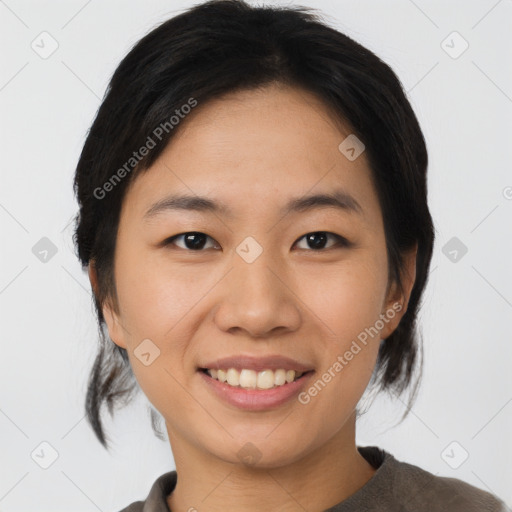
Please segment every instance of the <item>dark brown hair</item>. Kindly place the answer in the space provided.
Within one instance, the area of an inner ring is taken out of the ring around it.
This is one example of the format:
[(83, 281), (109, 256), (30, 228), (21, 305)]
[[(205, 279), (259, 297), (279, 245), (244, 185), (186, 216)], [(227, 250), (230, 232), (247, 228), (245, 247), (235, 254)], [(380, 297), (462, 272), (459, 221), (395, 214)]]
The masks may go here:
[[(112, 416), (115, 406), (128, 403), (138, 388), (126, 351), (109, 340), (101, 308), (107, 299), (117, 311), (113, 264), (121, 205), (128, 185), (157, 159), (179, 126), (169, 128), (169, 119), (193, 98), (200, 105), (231, 92), (261, 88), (275, 82), (303, 88), (317, 95), (331, 112), (364, 143), (384, 219), (390, 279), (400, 286), (404, 252), (417, 244), (416, 277), (406, 312), (396, 330), (381, 344), (375, 369), (370, 385), (399, 395), (410, 387), (413, 375), (418, 374), (410, 402), (414, 400), (422, 371), (415, 372), (421, 345), (416, 328), (416, 317), (428, 276), (434, 241), (434, 229), (427, 203), (427, 149), (418, 121), (395, 73), (373, 53), (349, 37), (329, 26), (311, 9), (303, 7), (253, 7), (241, 0), (214, 0), (197, 5), (159, 25), (136, 44), (117, 67), (87, 137), (76, 169), (74, 188), (79, 205), (74, 237), (78, 257), (85, 270), (92, 263), (96, 268), (98, 284), (94, 299), (100, 333), (98, 352), (90, 374), (85, 405), (87, 418), (100, 442), (109, 449), (101, 418), (101, 407), (105, 402)], [(159, 126), (168, 126), (154, 140), (157, 144), (131, 168), (126, 165)], [(151, 410), (153, 429), (161, 437), (156, 428), (155, 411)]]

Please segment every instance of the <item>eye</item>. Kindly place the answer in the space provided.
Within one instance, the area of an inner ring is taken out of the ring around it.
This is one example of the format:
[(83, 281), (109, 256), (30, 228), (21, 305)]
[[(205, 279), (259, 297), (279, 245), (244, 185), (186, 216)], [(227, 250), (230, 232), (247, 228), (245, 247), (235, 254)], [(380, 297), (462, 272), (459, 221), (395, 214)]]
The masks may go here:
[[(343, 237), (334, 233), (320, 231), (309, 233), (300, 238), (296, 243), (297, 243), (301, 240), (305, 239), (307, 244), (316, 251), (338, 247), (348, 247), (351, 245), (350, 242)], [(332, 246), (325, 247), (326, 242), (330, 236), (336, 241)], [(304, 247), (300, 248), (304, 250)]]
[[(162, 245), (166, 246), (175, 245), (183, 249), (200, 252), (202, 249), (215, 248), (219, 248), (217, 242), (209, 236), (200, 232), (188, 232), (176, 235), (165, 240)], [(294, 245), (304, 239), (310, 247), (298, 247), (301, 249), (313, 249), (317, 251), (325, 250), (338, 247), (348, 247), (352, 244), (343, 237), (334, 233), (322, 231), (317, 231), (306, 234), (297, 240)], [(330, 238), (335, 242), (329, 246), (326, 246), (326, 242)], [(183, 239), (183, 245), (178, 245), (175, 241)], [(207, 245), (208, 239), (215, 243), (209, 247)]]
[[(174, 244), (176, 240), (183, 238), (185, 246), (180, 248), (196, 251), (199, 251), (205, 248), (205, 240), (209, 239), (215, 242), (214, 239), (203, 233), (199, 232), (188, 232), (180, 234), (171, 237), (164, 241), (163, 245), (167, 246)], [(212, 247), (206, 247), (207, 249)]]

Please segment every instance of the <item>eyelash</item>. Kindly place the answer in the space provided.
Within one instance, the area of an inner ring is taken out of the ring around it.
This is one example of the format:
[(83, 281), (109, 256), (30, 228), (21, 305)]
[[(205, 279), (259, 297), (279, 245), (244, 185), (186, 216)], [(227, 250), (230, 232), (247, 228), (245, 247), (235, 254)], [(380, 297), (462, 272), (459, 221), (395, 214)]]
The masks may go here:
[[(325, 234), (334, 238), (337, 242), (336, 244), (330, 247), (318, 249), (300, 249), (315, 252), (323, 252), (327, 251), (331, 249), (344, 248), (350, 247), (353, 244), (343, 237), (335, 233), (324, 231), (313, 231), (315, 232), (310, 232), (297, 239), (294, 243), (294, 245), (309, 235), (318, 234)], [(186, 235), (203, 235), (212, 240), (215, 239), (201, 232), (191, 231), (175, 235), (165, 240), (161, 245), (166, 246), (174, 245), (175, 240), (182, 237)], [(204, 252), (204, 249), (197, 249), (197, 250), (186, 248), (179, 247), (179, 249), (184, 250), (190, 252)]]

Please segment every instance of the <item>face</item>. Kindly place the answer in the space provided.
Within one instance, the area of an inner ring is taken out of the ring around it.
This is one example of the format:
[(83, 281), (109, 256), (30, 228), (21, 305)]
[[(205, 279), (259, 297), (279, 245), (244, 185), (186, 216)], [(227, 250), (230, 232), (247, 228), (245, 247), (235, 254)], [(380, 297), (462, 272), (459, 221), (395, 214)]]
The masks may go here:
[[(118, 310), (105, 304), (104, 312), (111, 340), (128, 351), (133, 371), (144, 393), (165, 419), (171, 443), (184, 444), (217, 459), (235, 463), (251, 458), (263, 467), (278, 467), (303, 458), (344, 433), (371, 376), (380, 344), (396, 327), (405, 310), (397, 303), (406, 300), (391, 283), (388, 290), (388, 265), (382, 215), (365, 153), (350, 161), (337, 147), (351, 132), (339, 128), (319, 99), (303, 90), (274, 86), (263, 90), (233, 94), (197, 107), (183, 122), (178, 133), (154, 165), (132, 183), (123, 202), (116, 247), (115, 270)], [(164, 201), (182, 195), (206, 198), (210, 202)], [(305, 197), (336, 194), (339, 204), (324, 199), (304, 201)], [(224, 374), (220, 370), (214, 380), (203, 369), (227, 370), (228, 383), (221, 383)], [(409, 293), (414, 279), (413, 257), (408, 260), (412, 277), (405, 287)], [(248, 388), (236, 386), (238, 376)]]

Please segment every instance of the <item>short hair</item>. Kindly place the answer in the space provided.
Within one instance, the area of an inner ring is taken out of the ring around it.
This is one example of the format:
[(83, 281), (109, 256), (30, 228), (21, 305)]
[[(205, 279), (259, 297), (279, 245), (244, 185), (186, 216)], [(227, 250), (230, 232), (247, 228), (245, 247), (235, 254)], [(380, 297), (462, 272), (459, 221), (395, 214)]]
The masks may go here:
[[(422, 371), (416, 371), (422, 346), (416, 324), (417, 313), (428, 276), (434, 241), (434, 227), (427, 203), (427, 149), (420, 126), (398, 78), (389, 66), (368, 49), (324, 22), (314, 9), (300, 6), (252, 6), (242, 0), (212, 0), (197, 5), (162, 23), (137, 42), (115, 70), (85, 141), (75, 172), (74, 189), (79, 205), (73, 238), (82, 269), (94, 263), (98, 284), (94, 299), (99, 331), (98, 351), (88, 379), (85, 407), (87, 419), (100, 443), (109, 450), (102, 422), (101, 407), (106, 403), (112, 417), (114, 407), (128, 404), (138, 387), (125, 349), (113, 343), (105, 329), (102, 307), (107, 299), (118, 312), (113, 267), (121, 205), (129, 184), (152, 165), (179, 128), (179, 124), (170, 128), (169, 119), (193, 98), (198, 104), (238, 91), (262, 89), (272, 84), (283, 84), (304, 89), (319, 97), (328, 111), (363, 142), (383, 216), (390, 278), (403, 290), (401, 277), (404, 266), (404, 252), (417, 244), (416, 277), (405, 312), (397, 328), (380, 346), (370, 386), (378, 390), (399, 395), (412, 386), (412, 377), (417, 376), (410, 402), (414, 402)], [(160, 130), (155, 147), (129, 169), (126, 165), (135, 150), (142, 147), (158, 126), (168, 127)], [(104, 185), (110, 183), (108, 197), (104, 199)], [(153, 430), (160, 437), (155, 427), (155, 418), (151, 410)], [(115, 174), (124, 178), (112, 183)]]

